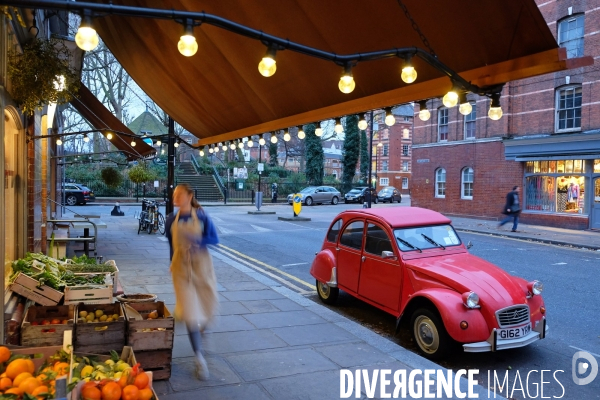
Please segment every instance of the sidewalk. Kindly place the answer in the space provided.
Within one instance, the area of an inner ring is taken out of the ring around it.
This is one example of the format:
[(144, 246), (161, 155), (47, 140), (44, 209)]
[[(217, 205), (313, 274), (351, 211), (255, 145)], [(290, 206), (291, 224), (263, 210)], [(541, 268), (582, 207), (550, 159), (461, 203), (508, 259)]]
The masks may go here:
[[(219, 252), (212, 251), (218, 282), (220, 314), (215, 324), (202, 338), (211, 377), (206, 382), (194, 379), (194, 358), (185, 327), (181, 324), (176, 324), (171, 377), (168, 381), (156, 381), (154, 387), (161, 400), (201, 399), (335, 399), (340, 397), (340, 370), (375, 369), (405, 370), (407, 375), (414, 369), (427, 369), (446, 370), (332, 311), (292, 291), (282, 284), (262, 275)], [(173, 311), (175, 300), (169, 271), (168, 244), (165, 237), (159, 235), (137, 234), (137, 222), (131, 214), (124, 217), (112, 217), (108, 208), (101, 216), (108, 225), (107, 229), (99, 232), (98, 254), (103, 255), (105, 260), (114, 259), (119, 267), (119, 278), (126, 293), (153, 293)], [(475, 390), (481, 399), (487, 396), (487, 389), (476, 385)], [(467, 379), (461, 378), (461, 390), (467, 391)], [(367, 398), (363, 383), (361, 398)], [(374, 397), (380, 397), (379, 386)], [(388, 394), (394, 389), (393, 379)], [(422, 380), (422, 375), (417, 375), (417, 380)]]

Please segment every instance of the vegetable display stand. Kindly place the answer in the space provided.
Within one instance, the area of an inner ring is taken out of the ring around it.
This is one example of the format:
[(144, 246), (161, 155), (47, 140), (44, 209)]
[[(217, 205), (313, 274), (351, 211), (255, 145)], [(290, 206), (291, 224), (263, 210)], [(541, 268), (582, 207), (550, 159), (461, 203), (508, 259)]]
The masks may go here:
[[(174, 333), (174, 319), (169, 311), (163, 302), (142, 302), (140, 303), (127, 303), (124, 307), (127, 323), (127, 344), (132, 347), (136, 354), (138, 360), (146, 371), (153, 371), (155, 380), (170, 379), (171, 369), (172, 353)], [(137, 311), (137, 319), (132, 314)], [(143, 320), (138, 319), (140, 314)]]
[(76, 264), (76, 268), (72, 261), (71, 263), (67, 260), (66, 268), (72, 271), (77, 275), (84, 275), (92, 273), (110, 273), (111, 277), (112, 284), (113, 290), (113, 294), (116, 294), (117, 290), (117, 286), (119, 270), (114, 260), (109, 260), (103, 263), (99, 264)]
[[(79, 304), (76, 309), (77, 321), (75, 325), (75, 351), (88, 353), (103, 354), (115, 349), (122, 349), (126, 343), (125, 317), (120, 303), (112, 304)], [(98, 322), (88, 322), (90, 313), (94, 313)], [(113, 315), (117, 318), (113, 320)], [(103, 316), (107, 317), (105, 320)]]
[(38, 304), (45, 306), (54, 306), (58, 304), (63, 297), (63, 293), (45, 285), (40, 286), (38, 281), (20, 272), (19, 272), (9, 287), (10, 290), (36, 302)]
[(64, 304), (66, 305), (83, 303), (90, 304), (102, 304), (111, 303), (113, 299), (113, 278), (108, 272), (105, 276), (105, 284), (101, 285), (89, 285), (69, 286), (65, 286), (64, 297)]
[(34, 347), (39, 346), (58, 346), (62, 345), (65, 330), (74, 330), (74, 306), (30, 306), (27, 310), (21, 328), (21, 345)]

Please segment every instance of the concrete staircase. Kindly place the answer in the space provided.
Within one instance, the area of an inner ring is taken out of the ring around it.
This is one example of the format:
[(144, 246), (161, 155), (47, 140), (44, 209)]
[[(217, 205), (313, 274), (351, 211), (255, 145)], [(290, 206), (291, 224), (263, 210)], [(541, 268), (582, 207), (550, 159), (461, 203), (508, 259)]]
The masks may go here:
[(183, 162), (177, 165), (181, 172), (176, 177), (176, 183), (188, 183), (196, 192), (197, 200), (200, 202), (223, 202), (223, 197), (212, 175), (201, 175), (197, 174), (191, 162)]

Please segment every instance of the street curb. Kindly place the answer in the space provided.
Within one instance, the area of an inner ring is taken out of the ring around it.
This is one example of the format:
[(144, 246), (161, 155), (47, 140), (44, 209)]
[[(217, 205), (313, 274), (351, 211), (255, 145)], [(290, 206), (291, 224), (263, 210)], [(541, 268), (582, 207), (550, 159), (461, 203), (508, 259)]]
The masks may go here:
[[(218, 251), (211, 251), (212, 255), (225, 263), (256, 280), (301, 306), (307, 308), (327, 321), (345, 330), (375, 348), (395, 359), (413, 370), (418, 369), (422, 371), (427, 369), (448, 371), (449, 370), (417, 354), (410, 351), (388, 339), (377, 334), (357, 323), (293, 291), (282, 284), (230, 258)], [(474, 392), (484, 398), (489, 395), (489, 390), (479, 384), (474, 387)], [(461, 376), (460, 383), (460, 390), (466, 393), (468, 389), (468, 380)], [(499, 399), (507, 400), (499, 394), (495, 396)]]
[(499, 233), (474, 229), (464, 228), (460, 228), (454, 225), (454, 228), (458, 231), (476, 233), (484, 234), (492, 236), (516, 239), (554, 245), (563, 246), (569, 246), (578, 248), (586, 250), (600, 251), (600, 246), (589, 245), (585, 245), (557, 240), (549, 239), (545, 239), (525, 236), (515, 235), (511, 235), (503, 233)]

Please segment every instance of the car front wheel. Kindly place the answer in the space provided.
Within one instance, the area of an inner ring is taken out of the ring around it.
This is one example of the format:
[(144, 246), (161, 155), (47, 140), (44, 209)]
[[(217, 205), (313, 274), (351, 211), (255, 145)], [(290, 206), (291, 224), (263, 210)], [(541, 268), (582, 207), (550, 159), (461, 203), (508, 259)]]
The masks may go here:
[(311, 197), (307, 197), (305, 201), (305, 204), (308, 206), (312, 206), (313, 204), (313, 199)]
[(452, 342), (452, 340), (448, 334), (438, 313), (426, 308), (421, 308), (414, 312), (411, 319), (411, 329), (413, 337), (421, 353), (427, 358), (433, 360), (437, 360), (443, 357), (449, 352)]
[(316, 283), (316, 287), (318, 295), (321, 300), (322, 301), (327, 304), (334, 304), (338, 298), (339, 292), (339, 288), (335, 287), (331, 287), (325, 283), (323, 283), (317, 280)]
[(70, 195), (66, 197), (66, 204), (70, 206), (74, 206), (78, 203), (77, 198), (77, 197), (73, 195)]
[(331, 204), (333, 205), (337, 205), (339, 201), (338, 197), (336, 196), (335, 195), (332, 199)]

